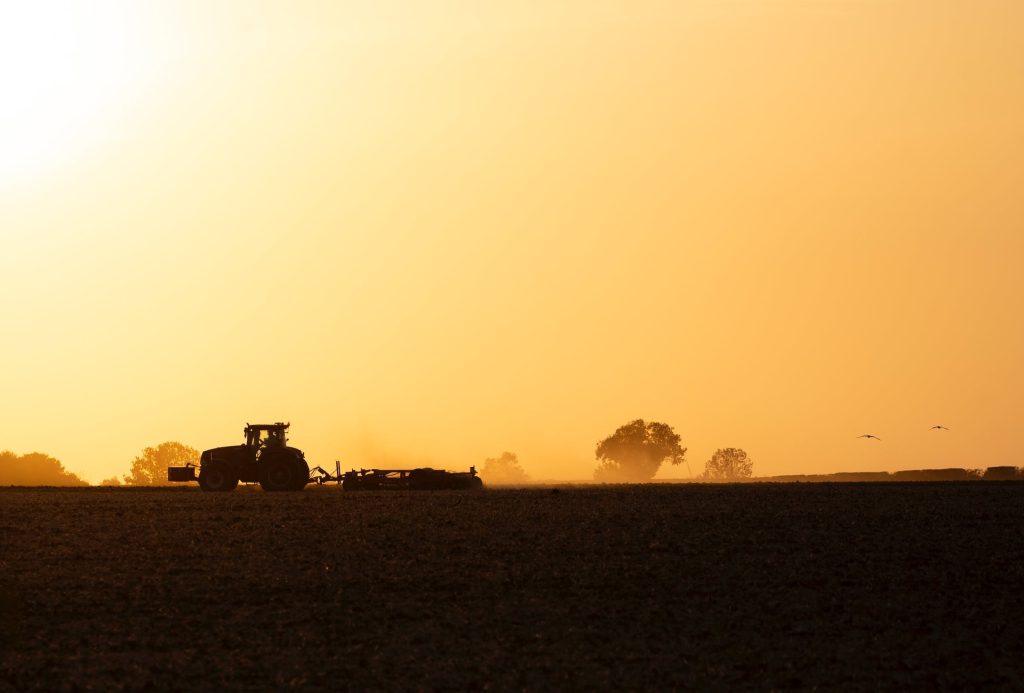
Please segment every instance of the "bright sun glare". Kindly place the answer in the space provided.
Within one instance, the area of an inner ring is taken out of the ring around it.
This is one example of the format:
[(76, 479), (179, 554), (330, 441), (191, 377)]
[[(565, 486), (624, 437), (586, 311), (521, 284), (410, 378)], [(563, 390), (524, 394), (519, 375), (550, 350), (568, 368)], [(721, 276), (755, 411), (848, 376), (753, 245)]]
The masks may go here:
[(60, 165), (104, 134), (104, 118), (127, 104), (146, 66), (148, 54), (142, 33), (143, 24), (133, 8), (134, 3), (86, 2), (71, 0), (6, 0), (0, 3), (0, 184), (29, 179)]

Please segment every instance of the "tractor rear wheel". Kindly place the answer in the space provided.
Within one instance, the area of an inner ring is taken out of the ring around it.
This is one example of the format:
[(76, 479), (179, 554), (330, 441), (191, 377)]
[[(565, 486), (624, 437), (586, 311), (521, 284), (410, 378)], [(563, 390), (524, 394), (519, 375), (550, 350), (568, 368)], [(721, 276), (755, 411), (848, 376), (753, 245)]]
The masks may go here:
[(274, 457), (274, 458), (262, 460), (261, 465), (260, 484), (263, 490), (271, 492), (276, 492), (298, 490), (298, 481), (299, 475), (293, 460), (287, 457)]
[(294, 461), (294, 471), (295, 475), (293, 487), (293, 490), (299, 491), (303, 490), (309, 481), (309, 468), (307, 463), (302, 458), (296, 458)]
[(198, 478), (200, 487), (203, 491), (216, 492), (226, 492), (233, 491), (238, 485), (238, 479), (226, 464), (214, 461), (206, 463), (201, 466)]

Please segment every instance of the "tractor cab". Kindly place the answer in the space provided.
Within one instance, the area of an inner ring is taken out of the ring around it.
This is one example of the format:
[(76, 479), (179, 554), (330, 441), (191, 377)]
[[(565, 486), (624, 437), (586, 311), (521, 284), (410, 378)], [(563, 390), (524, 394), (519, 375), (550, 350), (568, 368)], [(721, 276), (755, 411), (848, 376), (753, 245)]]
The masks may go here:
[(247, 424), (244, 430), (245, 440), (245, 446), (252, 449), (257, 450), (264, 448), (283, 448), (287, 446), (287, 430), (291, 424), (278, 422), (273, 424)]

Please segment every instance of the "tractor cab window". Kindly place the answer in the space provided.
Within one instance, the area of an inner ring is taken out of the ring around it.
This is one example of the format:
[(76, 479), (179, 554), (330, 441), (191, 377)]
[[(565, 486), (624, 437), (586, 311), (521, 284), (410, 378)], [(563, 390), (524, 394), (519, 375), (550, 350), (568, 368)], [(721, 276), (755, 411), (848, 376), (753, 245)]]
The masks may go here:
[(246, 429), (246, 445), (258, 448), (279, 446), (284, 447), (287, 443), (286, 434), (284, 428), (265, 428), (256, 426)]

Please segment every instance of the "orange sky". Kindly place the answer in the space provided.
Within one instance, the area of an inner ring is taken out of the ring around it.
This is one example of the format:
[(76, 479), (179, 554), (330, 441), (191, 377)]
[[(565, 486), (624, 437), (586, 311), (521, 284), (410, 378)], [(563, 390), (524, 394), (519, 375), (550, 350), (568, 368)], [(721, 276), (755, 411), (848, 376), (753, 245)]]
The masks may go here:
[(1024, 258), (1024, 4), (1013, 0), (704, 0), (688, 2), (163, 2), (96, 2), (41, 2), (0, 10), (0, 357), (0, 449), (49, 452), (91, 482), (124, 471), (142, 447), (173, 439), (201, 448), (238, 442), (245, 421), (291, 420), (293, 440), (313, 462), (359, 466), (421, 462), (461, 469), (511, 449), (535, 478), (589, 478), (596, 441), (633, 417), (666, 421), (682, 435), (695, 473), (717, 447), (744, 447), (760, 475), (1024, 463), (1017, 438), (1024, 402), (1021, 262)]

